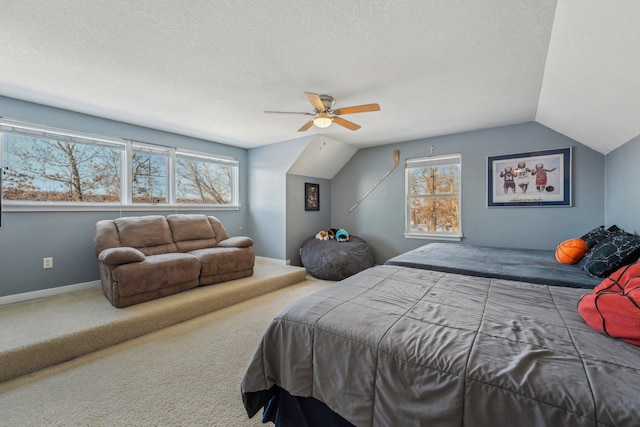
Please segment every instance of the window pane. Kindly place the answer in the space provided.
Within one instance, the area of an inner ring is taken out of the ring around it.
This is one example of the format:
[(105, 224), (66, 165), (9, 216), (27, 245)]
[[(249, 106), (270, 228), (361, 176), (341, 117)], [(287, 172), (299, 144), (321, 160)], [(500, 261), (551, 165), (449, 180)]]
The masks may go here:
[(459, 198), (457, 197), (444, 197), (412, 198), (410, 202), (410, 217), (409, 232), (417, 232), (432, 233), (436, 232), (451, 233), (459, 233)]
[(205, 204), (231, 204), (233, 201), (233, 179), (235, 166), (227, 164), (222, 164), (212, 160), (208, 160), (189, 156), (176, 156), (176, 203)]
[(168, 183), (167, 178), (168, 160), (168, 156), (158, 154), (134, 152), (132, 158), (132, 203), (167, 203), (167, 195)]
[(461, 216), (460, 188), (461, 182), (461, 155), (446, 155), (442, 156), (405, 160), (406, 176), (406, 232), (413, 235), (425, 234), (431, 237), (438, 234), (449, 237), (453, 236), (462, 237)]
[(459, 192), (459, 169), (458, 165), (443, 165), (431, 167), (411, 168), (409, 171), (409, 196), (436, 194), (454, 194)]
[(122, 150), (118, 148), (50, 139), (10, 133), (3, 133), (4, 161), (6, 168), (3, 178), (3, 198), (6, 200), (64, 202), (120, 202), (120, 194)]

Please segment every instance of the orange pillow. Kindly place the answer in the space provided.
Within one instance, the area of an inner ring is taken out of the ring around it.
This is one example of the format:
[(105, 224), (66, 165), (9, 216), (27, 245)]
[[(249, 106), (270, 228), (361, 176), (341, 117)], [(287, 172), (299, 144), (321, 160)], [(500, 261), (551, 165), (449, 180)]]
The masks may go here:
[(555, 258), (559, 263), (568, 264), (575, 264), (581, 259), (582, 259), (589, 249), (587, 243), (583, 240), (579, 238), (574, 238), (563, 241), (556, 247)]
[(584, 295), (578, 303), (578, 311), (584, 319), (586, 324), (602, 333), (625, 341), (640, 347), (640, 263), (635, 263), (621, 268), (608, 277), (589, 294)]

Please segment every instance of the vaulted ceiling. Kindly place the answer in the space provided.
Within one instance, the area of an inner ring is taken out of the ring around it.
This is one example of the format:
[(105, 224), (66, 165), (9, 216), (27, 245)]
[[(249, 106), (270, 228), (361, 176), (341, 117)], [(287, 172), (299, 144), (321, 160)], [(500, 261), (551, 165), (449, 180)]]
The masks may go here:
[[(0, 95), (248, 148), (320, 133), (358, 148), (518, 123), (536, 121), (605, 154), (640, 134), (640, 3), (636, 0), (402, 0), (312, 0), (189, 0), (89, 0), (0, 0)], [(302, 115), (264, 114), (265, 110), (313, 112), (303, 92), (333, 95), (336, 108), (378, 102), (382, 111), (342, 116), (363, 127), (355, 132), (334, 124), (325, 130), (313, 127), (304, 133), (296, 132), (309, 118)]]

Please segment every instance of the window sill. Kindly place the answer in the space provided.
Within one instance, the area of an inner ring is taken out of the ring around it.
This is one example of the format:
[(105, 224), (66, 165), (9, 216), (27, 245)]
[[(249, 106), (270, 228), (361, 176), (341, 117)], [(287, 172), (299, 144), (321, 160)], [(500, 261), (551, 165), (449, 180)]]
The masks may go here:
[(424, 239), (435, 240), (456, 241), (460, 241), (464, 238), (462, 234), (441, 234), (419, 233), (404, 233), (404, 237), (410, 239)]
[(193, 211), (222, 211), (239, 210), (241, 206), (235, 205), (217, 205), (161, 204), (145, 204), (127, 205), (100, 203), (88, 203), (84, 204), (70, 203), (40, 203), (36, 202), (30, 203), (20, 203), (3, 201), (2, 212), (69, 212), (76, 211), (80, 212), (87, 211), (100, 211), (104, 212), (115, 211), (180, 211), (184, 210)]

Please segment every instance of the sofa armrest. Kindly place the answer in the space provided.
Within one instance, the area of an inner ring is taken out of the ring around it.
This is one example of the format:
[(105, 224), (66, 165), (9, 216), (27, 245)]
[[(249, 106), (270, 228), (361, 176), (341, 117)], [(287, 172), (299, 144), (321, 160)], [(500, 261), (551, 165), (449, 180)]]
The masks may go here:
[(253, 246), (253, 241), (251, 238), (243, 236), (234, 236), (236, 237), (231, 237), (224, 240), (218, 242), (217, 245), (219, 247), (233, 247), (242, 248), (249, 247)]
[(130, 247), (117, 247), (115, 248), (109, 248), (102, 251), (98, 256), (99, 260), (109, 265), (118, 265), (136, 262), (140, 262), (145, 259), (145, 255), (137, 249)]

